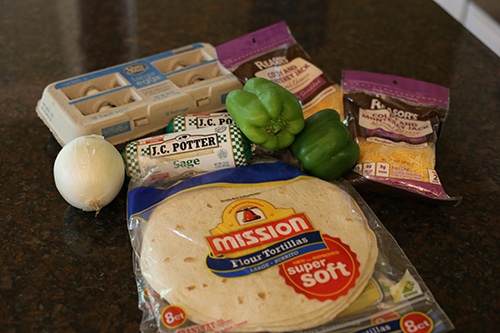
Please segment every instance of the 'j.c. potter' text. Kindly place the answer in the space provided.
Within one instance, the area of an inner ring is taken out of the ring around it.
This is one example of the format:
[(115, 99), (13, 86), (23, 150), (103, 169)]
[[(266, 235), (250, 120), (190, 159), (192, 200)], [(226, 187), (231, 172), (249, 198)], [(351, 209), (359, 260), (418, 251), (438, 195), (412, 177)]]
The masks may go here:
[(173, 139), (149, 146), (150, 152), (150, 157), (158, 157), (167, 155), (171, 154), (175, 154), (188, 152), (205, 149), (214, 148), (218, 147), (217, 134), (210, 134), (212, 135), (190, 137), (184, 140)]

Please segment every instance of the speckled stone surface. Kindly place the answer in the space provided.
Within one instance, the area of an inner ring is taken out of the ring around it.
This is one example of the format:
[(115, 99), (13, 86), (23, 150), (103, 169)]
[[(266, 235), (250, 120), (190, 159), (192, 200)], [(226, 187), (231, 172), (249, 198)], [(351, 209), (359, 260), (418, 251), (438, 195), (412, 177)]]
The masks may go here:
[(437, 147), (437, 170), (447, 193), (464, 197), (462, 203), (456, 207), (431, 204), (372, 194), (363, 194), (364, 198), (402, 247), (456, 327), (456, 332), (497, 332), (499, 326), (499, 177), (500, 59), (431, 1), (416, 0), (290, 1), (56, 1), (27, 0), (23, 1), (4, 1), (0, 13), (0, 125), (2, 166), (0, 176), (3, 193), (0, 199), (0, 325), (2, 332), (138, 332), (142, 314), (137, 307), (137, 295), (132, 264), (132, 252), (125, 219), (126, 189), (96, 217), (69, 206), (58, 193), (53, 183), (52, 166), (60, 147), (34, 111), (45, 86), (52, 82), (200, 41), (216, 45), (281, 20), (286, 20), (296, 38), (320, 67), (339, 82), (342, 69), (357, 69), (406, 76), (447, 86), (452, 90), (450, 114)]

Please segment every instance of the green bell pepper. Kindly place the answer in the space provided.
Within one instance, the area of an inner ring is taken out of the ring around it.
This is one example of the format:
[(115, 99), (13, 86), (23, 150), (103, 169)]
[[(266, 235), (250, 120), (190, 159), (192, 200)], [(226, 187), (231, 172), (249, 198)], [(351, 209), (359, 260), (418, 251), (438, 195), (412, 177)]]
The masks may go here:
[(261, 78), (254, 77), (248, 80), (242, 89), (234, 90), (229, 93), (226, 98), (226, 108), (231, 117), (242, 132), (249, 140), (269, 150), (276, 150), (288, 147), (294, 140), (296, 135), (304, 128), (305, 122), (301, 104), (295, 95), (281, 86), (271, 81)]
[(359, 157), (360, 153), (359, 145), (354, 141), (350, 132), (346, 126), (341, 122), (339, 114), (334, 109), (324, 109), (307, 118), (305, 122), (305, 127), (301, 133), (297, 136), (290, 148), (294, 155), (300, 162), (301, 168), (310, 174), (329, 181), (339, 178), (353, 168)]

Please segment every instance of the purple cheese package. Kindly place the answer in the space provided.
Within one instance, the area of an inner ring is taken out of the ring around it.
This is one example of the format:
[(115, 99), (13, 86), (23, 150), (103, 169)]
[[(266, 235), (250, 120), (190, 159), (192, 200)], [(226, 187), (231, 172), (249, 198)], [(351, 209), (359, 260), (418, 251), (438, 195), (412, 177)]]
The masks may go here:
[(436, 145), (449, 111), (449, 92), (448, 88), (431, 83), (398, 76), (358, 71), (345, 70), (342, 82), (344, 109), (348, 126), (360, 148), (360, 157), (353, 171), (347, 178), (357, 189), (412, 197), (442, 202), (460, 203), (461, 197), (450, 197), (445, 191), (435, 170), (436, 158)]

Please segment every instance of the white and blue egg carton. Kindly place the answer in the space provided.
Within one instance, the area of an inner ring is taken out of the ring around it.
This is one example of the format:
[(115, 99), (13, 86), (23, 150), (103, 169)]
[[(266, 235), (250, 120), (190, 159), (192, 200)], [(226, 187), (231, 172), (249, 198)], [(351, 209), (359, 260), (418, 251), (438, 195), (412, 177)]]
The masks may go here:
[(242, 88), (242, 83), (228, 70), (219, 63), (215, 49), (212, 45), (205, 43), (196, 43), (169, 51), (50, 84), (45, 88), (36, 108), (36, 112), (50, 130), (58, 142), (63, 146), (76, 137), (92, 134), (101, 135), (114, 145), (137, 139), (166, 127), (175, 116), (184, 114), (217, 112), (225, 109), (225, 97), (232, 90)]

